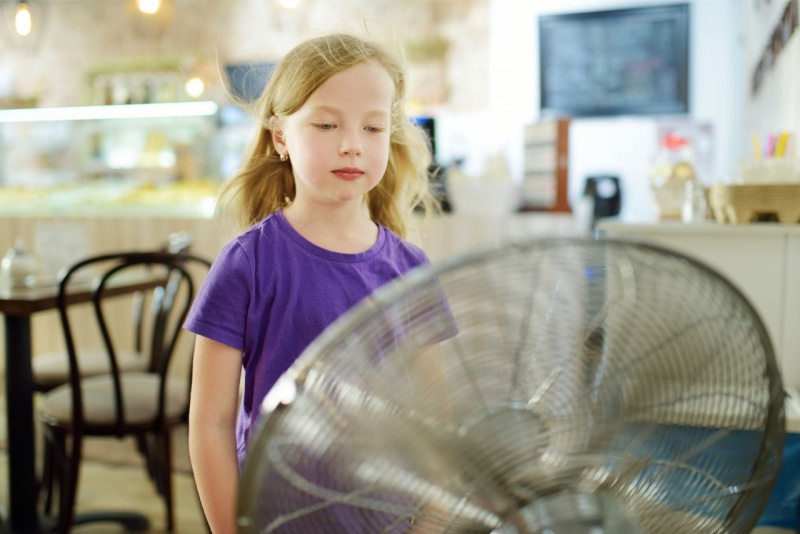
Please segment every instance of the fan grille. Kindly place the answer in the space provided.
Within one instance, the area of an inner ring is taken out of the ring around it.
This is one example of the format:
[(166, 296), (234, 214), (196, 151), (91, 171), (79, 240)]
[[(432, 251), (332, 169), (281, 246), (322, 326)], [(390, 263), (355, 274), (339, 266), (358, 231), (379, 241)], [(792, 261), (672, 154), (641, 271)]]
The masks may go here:
[(565, 492), (614, 499), (643, 532), (750, 532), (763, 508), (777, 471), (783, 440), (782, 388), (771, 345), (760, 320), (742, 295), (715, 272), (680, 255), (646, 245), (612, 241), (548, 240), (504, 247), (419, 271), (387, 287), (329, 328), (306, 352), (269, 396), (277, 395), (287, 381), (297, 380), (298, 393), (292, 402), (270, 413), (249, 452), (239, 500), (243, 530), (280, 533), (519, 532), (538, 532), (548, 525), (524, 526), (520, 513), (542, 499)]

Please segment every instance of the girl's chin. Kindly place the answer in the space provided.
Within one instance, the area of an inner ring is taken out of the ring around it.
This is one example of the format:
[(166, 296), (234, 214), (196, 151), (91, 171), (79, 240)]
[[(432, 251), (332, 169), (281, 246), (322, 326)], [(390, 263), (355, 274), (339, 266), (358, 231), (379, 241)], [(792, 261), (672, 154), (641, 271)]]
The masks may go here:
[(342, 191), (335, 193), (331, 197), (340, 202), (363, 202), (365, 198), (369, 191), (365, 191), (360, 189), (357, 191)]
[(327, 195), (323, 198), (319, 199), (321, 200), (320, 204), (326, 205), (332, 207), (346, 207), (351, 205), (356, 206), (362, 205), (365, 200), (365, 194), (341, 194), (337, 195)]

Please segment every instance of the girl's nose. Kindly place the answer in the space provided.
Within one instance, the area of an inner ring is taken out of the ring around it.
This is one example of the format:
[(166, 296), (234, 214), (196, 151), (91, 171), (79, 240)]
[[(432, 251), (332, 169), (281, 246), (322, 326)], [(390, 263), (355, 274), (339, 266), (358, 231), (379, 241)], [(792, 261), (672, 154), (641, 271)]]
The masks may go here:
[(346, 132), (342, 139), (340, 150), (341, 155), (360, 156), (362, 152), (362, 147), (360, 139), (357, 132)]

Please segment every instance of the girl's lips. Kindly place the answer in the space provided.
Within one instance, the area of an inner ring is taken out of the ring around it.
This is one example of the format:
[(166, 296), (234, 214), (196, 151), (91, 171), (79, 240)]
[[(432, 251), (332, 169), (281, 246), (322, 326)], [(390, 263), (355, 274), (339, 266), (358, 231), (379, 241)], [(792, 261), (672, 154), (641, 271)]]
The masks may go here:
[(333, 170), (333, 174), (340, 178), (344, 180), (355, 180), (363, 176), (364, 172), (358, 169), (348, 168), (341, 169)]

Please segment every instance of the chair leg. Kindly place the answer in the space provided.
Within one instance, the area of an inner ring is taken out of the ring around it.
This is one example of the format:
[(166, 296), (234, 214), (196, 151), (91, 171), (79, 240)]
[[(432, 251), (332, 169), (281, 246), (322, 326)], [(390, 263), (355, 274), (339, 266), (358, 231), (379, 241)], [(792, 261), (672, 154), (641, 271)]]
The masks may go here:
[(51, 439), (45, 436), (43, 442), (43, 455), (42, 470), (39, 485), (39, 494), (46, 490), (45, 501), (43, 507), (44, 514), (50, 515), (52, 503), (53, 477), (53, 454)]
[(157, 483), (158, 479), (157, 468), (157, 458), (153, 450), (153, 446), (147, 435), (140, 434), (136, 436), (137, 449), (144, 459), (147, 468), (148, 476), (152, 481)]
[(64, 534), (67, 534), (73, 525), (75, 514), (75, 507), (80, 465), (82, 446), (82, 435), (78, 432), (73, 432), (72, 437), (72, 447), (68, 454), (65, 446), (65, 464), (62, 473), (62, 479), (59, 502), (60, 506), (59, 523), (58, 531)]
[(159, 475), (161, 490), (166, 507), (166, 524), (168, 532), (174, 532), (174, 519), (172, 477), (171, 446), (171, 429), (167, 428), (160, 433), (154, 436), (156, 441), (160, 446), (158, 455), (160, 458)]
[(64, 461), (64, 436), (50, 431), (45, 427), (43, 443), (43, 449), (44, 457), (42, 469), (42, 475), (40, 483), (40, 491), (46, 491), (43, 511), (47, 516), (52, 514), (53, 506), (54, 488), (61, 483), (60, 471), (63, 469)]

